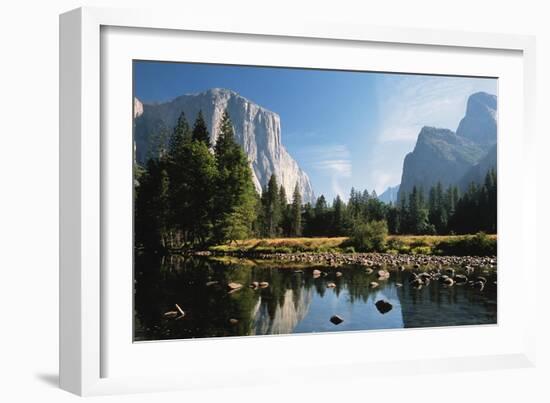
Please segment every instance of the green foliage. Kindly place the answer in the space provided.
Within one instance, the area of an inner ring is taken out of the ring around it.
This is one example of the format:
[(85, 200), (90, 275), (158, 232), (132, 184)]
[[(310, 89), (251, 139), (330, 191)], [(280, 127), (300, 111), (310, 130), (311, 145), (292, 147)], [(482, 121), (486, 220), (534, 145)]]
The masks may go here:
[(291, 208), (291, 231), (290, 235), (294, 237), (299, 237), (302, 233), (302, 199), (299, 187), (297, 183), (293, 193), (293, 198)]
[(209, 135), (201, 111), (191, 131), (183, 112), (179, 117), (169, 142), (167, 149), (161, 147), (148, 162), (145, 170), (141, 171), (135, 187), (136, 206), (135, 211), (136, 244), (153, 250), (168, 249), (179, 249), (216, 242), (230, 241), (251, 237), (257, 212), (257, 197), (252, 180), (252, 175), (246, 156), (240, 146), (235, 142), (232, 124), (226, 111), (221, 121), (220, 134), (213, 154), (209, 148)]
[(202, 142), (208, 147), (210, 146), (210, 136), (203, 116), (202, 111), (199, 111), (197, 118), (195, 122), (192, 134), (192, 140)]
[[(399, 203), (386, 205), (377, 198), (376, 192), (352, 188), (347, 203), (339, 195), (329, 204), (323, 194), (313, 203), (304, 203), (297, 183), (294, 189), (291, 203), (288, 203), (285, 189), (274, 174), (260, 196), (256, 193), (252, 178), (252, 172), (245, 153), (235, 140), (235, 134), (229, 114), (225, 111), (220, 123), (218, 139), (214, 147), (210, 149), (210, 136), (201, 111), (191, 129), (183, 112), (169, 137), (165, 129), (161, 129), (150, 148), (151, 155), (144, 167), (134, 165), (135, 235), (137, 245), (157, 250), (193, 247), (259, 237), (351, 237), (350, 246), (360, 251), (382, 251), (386, 249), (401, 253), (496, 254), (496, 239), (481, 236), (444, 240), (436, 247), (431, 243), (405, 243), (392, 239), (386, 244), (386, 234), (463, 234), (480, 232), (496, 233), (497, 176), (494, 170), (488, 171), (483, 185), (472, 184), (462, 196), (456, 186), (450, 186), (445, 190), (439, 182), (425, 193), (423, 188), (414, 187), (409, 195), (402, 194)], [(293, 250), (329, 250), (333, 247), (292, 245)]]
[(354, 246), (356, 250), (363, 252), (383, 252), (386, 247), (386, 239), (388, 234), (388, 230), (386, 222), (382, 220), (378, 221), (371, 221), (365, 224), (361, 224), (356, 227), (350, 240), (350, 243)]
[(256, 210), (255, 205), (256, 201), (252, 175), (247, 158), (243, 150), (235, 141), (233, 127), (228, 112), (225, 111), (221, 121), (218, 139), (215, 148), (215, 155), (217, 170), (217, 174), (215, 182), (214, 209), (213, 213), (214, 221), (213, 238), (217, 242), (231, 241), (248, 237), (251, 233)]
[(484, 232), (480, 232), (473, 236), (466, 236), (447, 239), (437, 243), (435, 247), (439, 254), (445, 255), (468, 256), (494, 256), (497, 252), (497, 240), (488, 236)]

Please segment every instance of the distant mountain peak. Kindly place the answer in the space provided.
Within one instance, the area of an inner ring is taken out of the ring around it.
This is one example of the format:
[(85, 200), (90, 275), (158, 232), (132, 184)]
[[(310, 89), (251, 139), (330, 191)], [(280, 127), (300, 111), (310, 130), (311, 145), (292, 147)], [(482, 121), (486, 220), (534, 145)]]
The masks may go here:
[(404, 161), (400, 188), (398, 198), (403, 194), (407, 194), (416, 186), (428, 191), (430, 187), (440, 182), (445, 187), (451, 185), (458, 185), (466, 174), (472, 170), (468, 177), (477, 178), (476, 172), (490, 165), (492, 158), (487, 158), (487, 163), (480, 164), (477, 171), (471, 169), (483, 159), (496, 143), (497, 137), (497, 100), (496, 96), (483, 92), (478, 92), (469, 96), (466, 107), (466, 112), (457, 129), (456, 133), (451, 130), (428, 126), (424, 126), (420, 131), (413, 151), (407, 154)]
[(378, 199), (383, 202), (388, 204), (391, 203), (395, 205), (397, 202), (400, 185), (395, 185), (397, 186), (389, 186), (382, 194), (378, 196)]
[(483, 92), (478, 92), (473, 94), (468, 98), (465, 117), (460, 122), (456, 132), (458, 136), (467, 138), (487, 149), (496, 143), (497, 139), (497, 96)]

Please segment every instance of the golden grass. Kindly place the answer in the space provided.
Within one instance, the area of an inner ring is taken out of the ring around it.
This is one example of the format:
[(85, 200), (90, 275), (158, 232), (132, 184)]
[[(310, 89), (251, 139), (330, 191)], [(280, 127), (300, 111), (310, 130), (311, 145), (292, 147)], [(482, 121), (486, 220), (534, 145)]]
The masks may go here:
[[(254, 239), (243, 240), (227, 244), (212, 246), (210, 250), (216, 252), (264, 252), (268, 253), (277, 252), (287, 253), (294, 252), (318, 252), (325, 251), (342, 252), (346, 251), (346, 241), (350, 238), (346, 237), (299, 237), (295, 238), (276, 238)], [(464, 235), (391, 235), (387, 237), (388, 244), (397, 243), (406, 250), (417, 247), (426, 247), (430, 248), (442, 241), (449, 241), (456, 239), (464, 238)], [(496, 239), (497, 235), (487, 235), (492, 239)]]

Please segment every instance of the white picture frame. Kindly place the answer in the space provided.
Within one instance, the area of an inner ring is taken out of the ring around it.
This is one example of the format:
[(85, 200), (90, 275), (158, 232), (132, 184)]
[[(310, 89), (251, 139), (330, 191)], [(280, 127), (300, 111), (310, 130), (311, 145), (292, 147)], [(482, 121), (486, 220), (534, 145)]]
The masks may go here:
[[(106, 101), (103, 97), (111, 90), (105, 82), (102, 57), (110, 56), (102, 34), (112, 28), (169, 34), (165, 41), (177, 40), (178, 33), (192, 32), (195, 37), (215, 33), (217, 38), (250, 37), (256, 42), (284, 43), (295, 41), (302, 47), (319, 40), (335, 49), (349, 45), (375, 44), (382, 48), (387, 46), (412, 47), (419, 51), (430, 50), (468, 52), (479, 55), (502, 52), (515, 55), (509, 81), (515, 81), (514, 94), (518, 97), (508, 109), (521, 107), (521, 114), (508, 124), (520, 131), (499, 153), (499, 268), (514, 264), (521, 266), (520, 277), (536, 277), (535, 254), (524, 235), (535, 231), (536, 219), (533, 196), (530, 200), (501, 191), (500, 182), (520, 178), (522, 194), (536, 190), (534, 172), (534, 141), (535, 39), (528, 36), (374, 27), (321, 22), (284, 23), (266, 21), (202, 19), (166, 11), (81, 8), (61, 15), (60, 20), (60, 384), (62, 388), (80, 395), (106, 394), (252, 384), (272, 382), (275, 372), (266, 368), (263, 372), (245, 362), (231, 368), (212, 360), (225, 349), (245, 349), (249, 346), (274, 352), (272, 366), (277, 369), (276, 382), (296, 382), (306, 368), (338, 368), (338, 376), (368, 376), (383, 369), (395, 373), (447, 371), (534, 366), (534, 318), (535, 295), (524, 296), (524, 318), (516, 323), (519, 311), (501, 323), (502, 310), (514, 309), (505, 299), (513, 284), (499, 276), (499, 326), (488, 328), (481, 334), (472, 329), (421, 330), (414, 334), (407, 331), (295, 336), (192, 341), (195, 354), (186, 353), (187, 361), (168, 360), (165, 346), (170, 345), (170, 355), (183, 354), (183, 350), (173, 354), (177, 342), (162, 342), (132, 351), (131, 340), (126, 340), (128, 351), (111, 341), (126, 330), (119, 330), (111, 314), (113, 285), (105, 282), (113, 280), (105, 271), (110, 259), (105, 230), (117, 216), (106, 214), (111, 189), (108, 178), (124, 167), (108, 162), (118, 146), (105, 137), (110, 127), (102, 106)], [(360, 353), (348, 359), (318, 362), (309, 354), (308, 345), (319, 343), (320, 337), (326, 342), (360, 343), (367, 337), (374, 339), (383, 337), (395, 344), (411, 339), (451, 337), (464, 342), (466, 348), (426, 355), (417, 355), (403, 351), (384, 357), (362, 357)], [(111, 360), (132, 362), (133, 354), (149, 366), (156, 359), (153, 369), (162, 366), (164, 370), (135, 373), (123, 366), (112, 372), (106, 363)], [(476, 337), (511, 339), (511, 343), (495, 344), (495, 348), (486, 354), (475, 349), (465, 353)], [(289, 346), (303, 352), (302, 361), (283, 361), (279, 353)], [(510, 208), (516, 208), (514, 218), (502, 215)], [(513, 242), (517, 245), (513, 252), (502, 247)], [(325, 372), (335, 376), (333, 371), (318, 371), (318, 377), (328, 377)], [(505, 168), (501, 171), (503, 161), (514, 166), (514, 171)], [(204, 362), (198, 362), (209, 351), (216, 351)], [(514, 158), (507, 150), (520, 150)], [(442, 64), (441, 73), (452, 74), (454, 70), (445, 71)], [(480, 62), (479, 72), (488, 71)], [(202, 378), (210, 371), (208, 383)], [(254, 56), (261, 59), (261, 51)], [(126, 355), (117, 354), (124, 349)], [(121, 312), (128, 308), (121, 305)]]

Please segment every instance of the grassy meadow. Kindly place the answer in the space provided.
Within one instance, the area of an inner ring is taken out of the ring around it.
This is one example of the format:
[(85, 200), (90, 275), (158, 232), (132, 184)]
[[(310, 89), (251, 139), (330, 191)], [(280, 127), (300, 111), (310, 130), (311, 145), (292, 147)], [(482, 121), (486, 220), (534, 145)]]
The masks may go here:
[[(497, 236), (480, 233), (473, 235), (388, 235), (384, 247), (376, 252), (381, 252), (397, 254), (474, 255), (496, 255)], [(352, 253), (356, 252), (348, 237), (297, 237), (293, 238), (280, 238), (250, 239), (212, 246), (208, 249), (212, 252), (222, 254), (243, 253), (321, 253), (325, 252), (340, 253)]]

